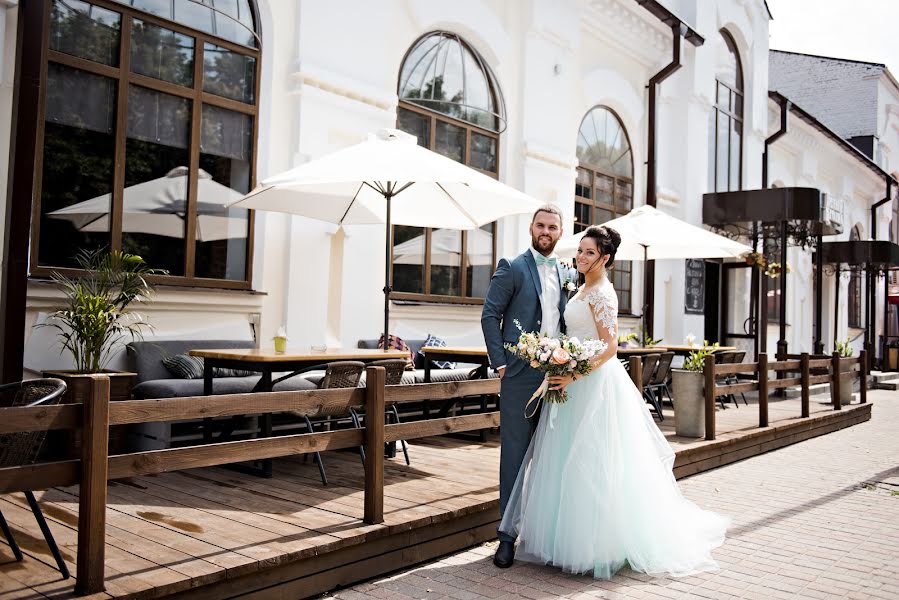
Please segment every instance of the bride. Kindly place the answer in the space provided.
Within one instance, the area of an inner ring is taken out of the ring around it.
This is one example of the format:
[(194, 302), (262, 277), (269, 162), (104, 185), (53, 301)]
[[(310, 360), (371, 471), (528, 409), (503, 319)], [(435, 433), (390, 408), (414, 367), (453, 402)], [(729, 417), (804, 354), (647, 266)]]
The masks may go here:
[(592, 572), (595, 578), (609, 578), (625, 565), (644, 573), (682, 576), (718, 568), (710, 552), (723, 543), (729, 520), (700, 508), (682, 496), (673, 477), (674, 452), (656, 426), (644, 402), (621, 363), (616, 359), (618, 298), (606, 272), (622, 239), (614, 229), (594, 226), (586, 229), (577, 253), (577, 270), (585, 276), (585, 283), (567, 305), (565, 316), (569, 337), (598, 338), (609, 344), (607, 350), (595, 358), (589, 375), (549, 377), (550, 386), (567, 390), (569, 399), (563, 404), (546, 404), (498, 530), (519, 539), (517, 556), (527, 561), (553, 565), (572, 573)]

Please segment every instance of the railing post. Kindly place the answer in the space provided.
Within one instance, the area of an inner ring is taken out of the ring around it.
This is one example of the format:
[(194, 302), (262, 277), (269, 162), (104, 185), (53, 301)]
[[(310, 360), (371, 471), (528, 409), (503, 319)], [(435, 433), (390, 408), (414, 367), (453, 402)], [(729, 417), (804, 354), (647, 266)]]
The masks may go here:
[(716, 396), (715, 389), (716, 385), (715, 378), (715, 358), (713, 354), (705, 357), (703, 366), (704, 384), (705, 439), (710, 441), (715, 439), (716, 433), (716, 413), (715, 400)]
[(367, 367), (366, 372), (366, 409), (364, 446), (365, 454), (364, 522), (368, 524), (383, 524), (384, 484), (385, 395), (386, 373), (384, 367)]
[(834, 351), (831, 358), (832, 382), (831, 390), (832, 398), (832, 403), (834, 410), (841, 410), (841, 384), (840, 377), (841, 373), (840, 356), (838, 352)]
[(801, 418), (809, 417), (810, 413), (810, 369), (809, 365), (810, 359), (809, 353), (805, 352), (800, 354), (801, 400)]
[(767, 353), (759, 353), (758, 363), (759, 393), (759, 427), (767, 427), (769, 423), (768, 406), (768, 397), (769, 393), (768, 386), (768, 358)]
[(867, 350), (861, 350), (859, 358), (859, 366), (860, 388), (860, 403), (866, 403), (867, 387), (867, 370), (868, 372), (867, 354)]
[(629, 370), (631, 378), (635, 386), (642, 396), (643, 391), (642, 382), (643, 378), (642, 371), (642, 358), (639, 356), (631, 356), (629, 359)]
[(97, 375), (90, 378), (90, 389), (87, 400), (83, 403), (81, 459), (81, 476), (79, 490), (78, 538), (75, 593), (79, 595), (95, 594), (105, 591), (105, 536), (107, 489), (110, 382), (107, 376)]

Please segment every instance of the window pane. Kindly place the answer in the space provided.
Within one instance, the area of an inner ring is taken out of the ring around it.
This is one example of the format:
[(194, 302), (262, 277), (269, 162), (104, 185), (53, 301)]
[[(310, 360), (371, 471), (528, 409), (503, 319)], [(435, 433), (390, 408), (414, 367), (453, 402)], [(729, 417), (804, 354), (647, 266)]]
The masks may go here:
[(712, 192), (716, 191), (716, 172), (717, 150), (716, 142), (717, 122), (717, 109), (710, 109), (710, 116), (708, 126), (708, 174), (707, 191)]
[(595, 210), (595, 220), (593, 224), (600, 225), (614, 218), (614, 214), (609, 210), (597, 207)]
[(497, 156), (496, 158), (497, 143), (497, 139), (472, 131), (471, 137), (470, 166), (478, 168), (487, 171), (496, 172)]
[(396, 226), (393, 229), (393, 289), (399, 292), (424, 293), (425, 237), (425, 229), (420, 227)]
[(431, 234), (431, 267), (430, 294), (459, 296), (461, 292), (461, 232), (456, 230), (442, 229), (434, 229)]
[(63, 267), (75, 267), (74, 255), (80, 250), (91, 250), (110, 246), (109, 221), (115, 152), (114, 118), (115, 114), (116, 81), (52, 63), (48, 66), (46, 118), (44, 136), (40, 228), (38, 259), (40, 265)]
[(591, 205), (589, 204), (576, 201), (574, 207), (574, 219), (575, 233), (582, 231), (592, 224)]
[(213, 20), (213, 11), (196, 0), (174, 0), (174, 21), (188, 27), (212, 34), (214, 33)]
[(602, 107), (598, 107), (591, 110), (585, 117), (579, 130), (577, 144), (577, 155), (580, 163), (597, 170), (627, 178), (633, 178), (632, 151), (625, 131), (617, 116), (609, 109)]
[(250, 46), (256, 46), (255, 38), (252, 34), (253, 22), (251, 11), (247, 0), (215, 0), (214, 5), (217, 11), (213, 13), (215, 35), (234, 42)]
[(576, 196), (587, 199), (592, 199), (592, 173), (586, 169), (578, 168), (577, 170), (576, 183)]
[(426, 148), (430, 148), (430, 137), (429, 133), (430, 125), (430, 118), (424, 115), (400, 107), (398, 110), (398, 129), (405, 132), (416, 136), (418, 145)]
[(633, 207), (633, 187), (631, 182), (620, 180), (616, 180), (615, 197), (615, 202), (616, 208), (622, 208), (628, 211)]
[(716, 151), (716, 183), (717, 187), (716, 191), (728, 191), (731, 189), (728, 177), (729, 167), (729, 144), (728, 140), (729, 124), (729, 119), (725, 113), (719, 111), (718, 116), (718, 131)]
[(115, 0), (126, 5), (130, 5), (136, 8), (147, 12), (170, 20), (174, 20), (172, 0)]
[(184, 275), (185, 247), (184, 243), (187, 214), (187, 203), (191, 101), (133, 85), (129, 88), (128, 103), (128, 121), (123, 202), (122, 246), (125, 251), (142, 256), (151, 267), (167, 269), (171, 275)]
[(196, 277), (236, 280), (245, 280), (247, 275), (247, 259), (249, 223), (249, 210), (225, 207), (250, 191), (253, 126), (252, 116), (208, 105), (202, 105), (200, 168), (198, 187), (195, 273)]
[(743, 98), (742, 94), (734, 93), (734, 105), (733, 112), (738, 116), (742, 118), (743, 112)]
[(467, 236), (466, 250), (468, 263), (466, 268), (467, 288), (468, 297), (484, 298), (486, 294), (494, 268), (493, 261), (493, 242), (495, 225), (491, 223), (474, 230), (468, 231)]
[(132, 37), (131, 58), (131, 70), (136, 73), (189, 87), (193, 85), (194, 55), (194, 38), (139, 20), (134, 18)]
[(121, 17), (119, 13), (78, 0), (54, 0), (51, 6), (50, 41), (50, 48), (74, 56), (113, 66), (118, 66)]
[(740, 188), (741, 151), (742, 129), (742, 124), (735, 119), (731, 119), (730, 144), (730, 190), (736, 190)]
[(613, 204), (614, 180), (613, 178), (599, 174), (595, 174), (595, 198), (596, 202), (611, 205)]
[(435, 151), (441, 154), (459, 162), (464, 162), (465, 134), (465, 129), (461, 127), (438, 120), (436, 126), (436, 144)]
[(252, 104), (255, 100), (255, 58), (237, 53), (222, 47), (207, 43), (204, 46), (204, 72), (203, 89), (207, 92), (235, 100)]

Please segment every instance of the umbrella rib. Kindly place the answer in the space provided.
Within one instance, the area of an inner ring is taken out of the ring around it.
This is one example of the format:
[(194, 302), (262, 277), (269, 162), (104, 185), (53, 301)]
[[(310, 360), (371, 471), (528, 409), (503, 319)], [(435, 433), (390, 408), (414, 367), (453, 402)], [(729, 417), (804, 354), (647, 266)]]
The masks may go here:
[(355, 202), (358, 195), (362, 189), (363, 186), (368, 185), (371, 187), (367, 182), (363, 182), (359, 187), (353, 197), (346, 210), (340, 219), (339, 224), (342, 225), (344, 220), (347, 216), (352, 207)]
[(408, 188), (414, 184), (414, 182), (408, 182), (397, 189), (395, 190), (393, 195), (397, 195)]
[(443, 191), (451, 201), (459, 210), (463, 215), (469, 219), (474, 226), (478, 226), (477, 222), (459, 202), (444, 188), (442, 184), (436, 183), (437, 187)]

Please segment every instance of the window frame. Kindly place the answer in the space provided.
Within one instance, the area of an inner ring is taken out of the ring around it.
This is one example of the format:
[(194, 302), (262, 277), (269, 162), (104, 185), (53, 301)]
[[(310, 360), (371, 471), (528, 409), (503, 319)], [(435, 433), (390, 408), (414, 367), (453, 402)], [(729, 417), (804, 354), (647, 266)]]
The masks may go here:
[[(405, 110), (416, 113), (429, 119), (429, 136), (427, 148), (436, 152), (436, 128), (438, 121), (465, 129), (465, 144), (462, 164), (492, 178), (499, 180), (501, 148), (501, 132), (488, 129), (429, 108), (399, 97), (397, 108), (397, 127), (399, 127), (400, 110)], [(423, 274), (423, 292), (413, 292), (391, 291), (391, 299), (410, 302), (470, 305), (483, 305), (485, 298), (467, 296), (468, 291), (467, 278), (468, 258), (467, 254), (468, 230), (461, 230), (460, 282), (458, 295), (431, 294), (431, 240), (433, 231), (441, 228), (429, 228), (424, 228), (425, 242)], [(484, 170), (470, 164), (472, 132), (494, 139), (496, 146), (496, 172)], [(495, 106), (501, 107), (501, 97), (496, 87), (495, 79), (483, 59), (477, 55), (476, 51), (459, 36), (451, 32), (439, 31), (431, 31), (420, 37), (409, 47), (400, 64), (400, 74), (410, 54), (425, 37), (437, 34), (453, 35), (469, 52), (475, 55), (487, 71), (488, 82)], [(497, 222), (492, 222), (492, 266), (497, 264)], [(391, 250), (389, 269), (392, 287), (394, 279), (394, 244)], [(401, 83), (399, 75), (397, 79), (397, 92)], [(503, 119), (498, 117), (499, 125)], [(395, 238), (392, 231), (391, 238)]]
[[(848, 327), (858, 329), (864, 329), (864, 324), (863, 288), (862, 277), (860, 271), (857, 267), (850, 267), (847, 291), (847, 321)], [(861, 239), (861, 233), (859, 225), (855, 225), (850, 232), (850, 241), (857, 241)]]
[[(245, 279), (241, 280), (215, 279), (195, 276), (196, 233), (198, 176), (200, 165), (200, 141), (203, 105), (207, 104), (251, 116), (253, 120), (253, 135), (250, 160), (249, 189), (255, 187), (258, 158), (259, 102), (262, 46), (258, 31), (259, 16), (256, 2), (249, 2), (256, 26), (257, 44), (256, 48), (229, 41), (112, 0), (85, 0), (92, 4), (121, 14), (118, 66), (114, 67), (50, 49), (50, 20), (53, 0), (41, 0), (44, 12), (40, 31), (26, 31), (23, 35), (40, 35), (42, 39), (42, 54), (39, 61), (40, 95), (35, 133), (34, 178), (32, 189), (32, 213), (29, 271), (30, 277), (49, 278), (54, 272), (69, 276), (78, 276), (84, 273), (76, 268), (39, 265), (41, 202), (48, 67), (53, 63), (111, 79), (116, 82), (114, 171), (112, 181), (110, 219), (110, 249), (119, 250), (122, 246), (122, 216), (126, 161), (125, 150), (127, 138), (128, 99), (129, 87), (133, 85), (191, 101), (191, 111), (188, 177), (187, 220), (185, 224), (184, 275), (156, 275), (148, 277), (151, 282), (162, 285), (247, 290), (252, 290), (255, 226), (255, 211), (248, 210), (248, 224)], [(194, 38), (193, 87), (188, 87), (132, 72), (130, 68), (133, 18)], [(249, 104), (203, 91), (204, 44), (209, 43), (255, 59), (254, 104)]]
[[(634, 207), (634, 180), (633, 176), (629, 178), (614, 174), (594, 165), (579, 160), (577, 170), (586, 170), (590, 175), (590, 186), (593, 198), (587, 198), (578, 194), (578, 187), (576, 183), (574, 198), (576, 217), (578, 204), (589, 206), (590, 219), (589, 223), (574, 222), (572, 229), (575, 234), (582, 232), (591, 225), (603, 225), (596, 218), (597, 210), (605, 210), (612, 213), (612, 219), (628, 214)], [(626, 304), (619, 304), (619, 315), (630, 316), (635, 316), (633, 298), (633, 268), (632, 261), (617, 261), (612, 271), (626, 272), (630, 274), (630, 284), (626, 290), (630, 301)], [(608, 112), (616, 119), (621, 131), (624, 135), (631, 153), (631, 173), (634, 173), (633, 154), (633, 149), (628, 132), (618, 114), (608, 106), (598, 105), (587, 111), (582, 119), (579, 131), (587, 117), (595, 110), (603, 110)], [(613, 180), (612, 204), (597, 201), (595, 192), (597, 176)], [(616, 202), (618, 196), (619, 182), (630, 184), (630, 206), (626, 209), (618, 206)], [(619, 302), (623, 289), (616, 288), (619, 293)], [(623, 264), (627, 264), (627, 268), (620, 268)]]
[[(713, 127), (714, 135), (713, 147), (709, 149), (710, 155), (709, 164), (711, 189), (707, 190), (711, 193), (718, 192), (718, 154), (720, 145), (718, 124), (720, 115), (724, 114), (728, 124), (727, 156), (728, 172), (728, 185), (724, 191), (737, 191), (742, 189), (743, 161), (743, 149), (745, 137), (745, 124), (744, 117), (746, 106), (744, 71), (737, 46), (733, 38), (725, 29), (719, 31), (729, 52), (735, 59), (737, 74), (737, 86), (732, 86), (719, 79), (719, 73), (715, 72), (715, 87), (709, 126)], [(737, 180), (734, 188), (730, 179), (730, 167), (733, 163), (732, 148), (730, 136), (734, 123), (739, 123), (740, 137)], [(719, 104), (719, 87), (724, 87), (731, 94), (740, 99), (741, 114)]]

